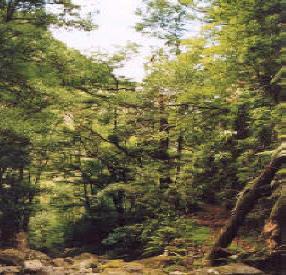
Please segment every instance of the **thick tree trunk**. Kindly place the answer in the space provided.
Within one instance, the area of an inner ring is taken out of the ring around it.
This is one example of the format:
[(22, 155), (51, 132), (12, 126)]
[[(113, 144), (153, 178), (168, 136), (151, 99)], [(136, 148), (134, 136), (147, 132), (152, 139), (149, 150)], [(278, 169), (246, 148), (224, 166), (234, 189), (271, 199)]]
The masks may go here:
[(240, 227), (248, 213), (252, 210), (254, 206), (258, 199), (265, 195), (265, 192), (270, 189), (270, 184), (285, 158), (284, 156), (278, 157), (277, 157), (272, 160), (270, 164), (265, 168), (258, 178), (257, 178), (248, 186), (244, 190), (241, 194), (238, 200), (235, 208), (231, 217), (228, 222), (223, 229), (220, 234), (209, 254), (207, 255), (206, 260), (209, 265), (215, 265), (221, 251), (221, 248), (225, 248), (230, 244), (237, 234)]
[(274, 205), (268, 222), (264, 228), (264, 235), (266, 236), (269, 248), (273, 251), (279, 250), (282, 245), (285, 249), (286, 243), (286, 182), (285, 163), (281, 168), (283, 169), (278, 172), (277, 179), (279, 184), (279, 188), (277, 196), (278, 197)]

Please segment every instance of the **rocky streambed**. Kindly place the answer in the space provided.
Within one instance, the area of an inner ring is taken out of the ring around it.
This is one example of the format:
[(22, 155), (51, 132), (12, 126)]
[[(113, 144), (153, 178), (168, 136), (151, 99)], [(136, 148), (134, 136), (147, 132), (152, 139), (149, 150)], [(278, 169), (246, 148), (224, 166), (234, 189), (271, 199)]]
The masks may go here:
[(252, 267), (241, 264), (231, 264), (226, 266), (215, 268), (204, 268), (199, 270), (184, 272), (177, 270), (169, 272), (164, 271), (164, 264), (171, 260), (167, 257), (160, 256), (131, 262), (126, 262), (123, 260), (112, 260), (89, 253), (85, 253), (72, 257), (52, 258), (41, 252), (28, 249), (24, 250), (10, 249), (0, 249), (0, 274), (6, 275), (23, 274), (50, 275), (62, 275), (66, 274), (77, 275), (83, 274), (98, 275), (128, 275), (132, 274), (143, 275), (159, 275), (163, 274), (176, 275), (182, 275), (186, 274), (191, 275), (206, 275), (210, 274), (221, 275), (263, 275), (264, 273)]

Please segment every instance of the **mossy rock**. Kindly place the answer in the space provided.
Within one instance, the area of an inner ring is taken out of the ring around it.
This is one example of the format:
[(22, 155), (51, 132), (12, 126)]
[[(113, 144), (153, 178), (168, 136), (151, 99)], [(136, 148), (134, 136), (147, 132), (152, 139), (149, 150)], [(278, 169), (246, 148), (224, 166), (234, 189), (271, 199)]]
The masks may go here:
[(148, 258), (138, 261), (141, 263), (145, 266), (151, 268), (155, 269), (166, 268), (166, 267), (179, 264), (180, 265), (182, 264), (183, 266), (183, 259), (182, 257), (174, 256), (158, 256), (154, 257)]
[(124, 267), (126, 263), (122, 260), (111, 260), (101, 265), (101, 269), (103, 270), (113, 268), (124, 268)]

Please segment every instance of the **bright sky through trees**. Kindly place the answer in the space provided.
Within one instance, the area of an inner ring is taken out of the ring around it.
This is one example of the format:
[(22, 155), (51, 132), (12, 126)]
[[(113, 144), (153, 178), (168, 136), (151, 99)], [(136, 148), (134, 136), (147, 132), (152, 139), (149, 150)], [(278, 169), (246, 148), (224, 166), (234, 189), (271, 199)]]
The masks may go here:
[[(78, 0), (74, 2), (82, 5), (83, 12), (94, 12), (95, 23), (99, 26), (98, 29), (90, 32), (84, 32), (80, 30), (76, 30), (68, 31), (64, 29), (59, 29), (53, 30), (54, 36), (60, 40), (64, 41), (68, 46), (78, 49), (84, 53), (90, 53), (97, 50), (111, 53), (126, 45), (129, 42), (135, 42), (143, 46), (140, 49), (141, 54), (136, 55), (132, 60), (128, 62), (124, 68), (120, 70), (120, 74), (140, 81), (144, 75), (144, 62), (146, 62), (146, 58), (150, 53), (150, 47), (155, 47), (159, 45), (159, 42), (154, 39), (148, 38), (135, 31), (134, 26), (136, 21), (135, 10), (138, 5), (140, 5), (140, 0), (135, 1), (133, 0), (101, 0), (97, 1), (89, 0)], [(95, 14), (97, 9), (100, 10), (100, 14)]]
[[(77, 0), (73, 2), (82, 5), (82, 13), (92, 13), (95, 22), (98, 26), (98, 29), (90, 32), (85, 32), (78, 30), (54, 29), (53, 32), (54, 36), (58, 39), (65, 42), (70, 47), (75, 48), (86, 54), (99, 50), (105, 52), (112, 53), (124, 46), (129, 42), (135, 42), (140, 45), (141, 45), (140, 52), (129, 61), (124, 68), (119, 71), (120, 75), (124, 75), (132, 79), (139, 81), (144, 77), (144, 64), (148, 59), (152, 51), (152, 48), (156, 48), (162, 43), (155, 39), (144, 36), (140, 33), (136, 32), (134, 28), (135, 24), (138, 20), (136, 17), (135, 12), (136, 8), (140, 6), (142, 0)], [(97, 10), (100, 10), (99, 14), (95, 14)]]

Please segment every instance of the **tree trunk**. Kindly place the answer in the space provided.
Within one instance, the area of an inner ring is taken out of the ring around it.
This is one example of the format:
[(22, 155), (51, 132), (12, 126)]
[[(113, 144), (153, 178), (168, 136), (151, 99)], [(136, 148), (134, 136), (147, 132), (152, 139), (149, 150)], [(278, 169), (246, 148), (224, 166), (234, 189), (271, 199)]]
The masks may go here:
[(177, 140), (177, 156), (176, 171), (176, 175), (175, 180), (176, 178), (176, 184), (178, 181), (180, 176), (181, 170), (181, 162), (182, 158), (183, 144), (184, 140), (182, 132), (180, 132)]
[(245, 188), (238, 199), (235, 209), (234, 209), (231, 217), (221, 232), (218, 238), (206, 258), (208, 265), (215, 265), (221, 251), (221, 248), (225, 248), (230, 244), (237, 234), (239, 229), (241, 225), (244, 221), (247, 215), (253, 208), (258, 199), (265, 195), (265, 192), (269, 191), (270, 187), (270, 184), (285, 158), (284, 156), (274, 158), (271, 162), (263, 171), (258, 178), (255, 179), (250, 185)]
[(269, 248), (273, 251), (278, 250), (281, 246), (286, 247), (286, 181), (285, 164), (283, 164), (276, 178), (279, 185), (279, 189), (277, 193), (277, 198), (272, 210), (268, 223), (264, 226), (264, 235), (266, 235)]
[(6, 171), (6, 168), (0, 168), (0, 189), (2, 189), (4, 175)]
[(87, 183), (85, 182), (83, 183), (84, 193), (84, 206), (86, 210), (90, 213), (91, 209), (91, 205), (89, 196), (87, 188)]
[(25, 250), (29, 249), (28, 234), (28, 233), (24, 231), (21, 231), (16, 234), (16, 245), (15, 243), (16, 248), (23, 251), (24, 250)]
[(16, 8), (16, 4), (14, 0), (10, 0), (9, 2), (8, 0), (6, 15), (6, 23), (10, 22), (13, 18), (13, 16), (15, 12)]
[(159, 106), (160, 118), (159, 125), (160, 123), (159, 130), (162, 135), (163, 133), (163, 137), (161, 137), (159, 144), (159, 153), (158, 158), (161, 162), (161, 168), (159, 169), (160, 175), (160, 189), (164, 189), (168, 188), (171, 182), (170, 171), (170, 158), (168, 150), (169, 148), (169, 127), (168, 118), (165, 112), (165, 99), (164, 95), (161, 94), (159, 97)]
[(115, 208), (117, 212), (117, 222), (119, 226), (121, 226), (125, 225), (125, 210), (124, 206), (125, 192), (121, 190), (119, 191), (118, 191), (116, 195), (113, 195), (113, 201)]

